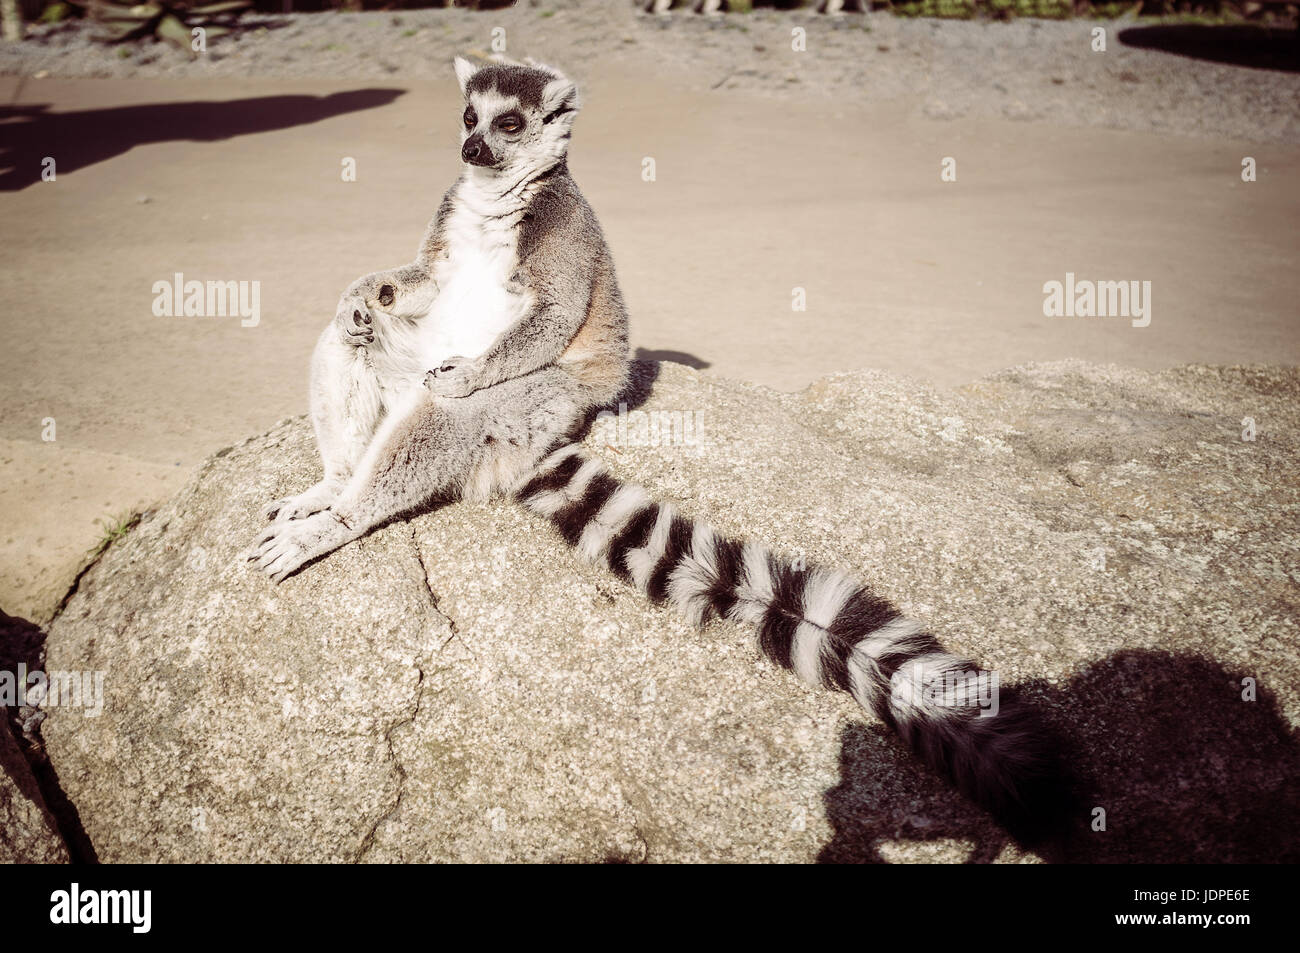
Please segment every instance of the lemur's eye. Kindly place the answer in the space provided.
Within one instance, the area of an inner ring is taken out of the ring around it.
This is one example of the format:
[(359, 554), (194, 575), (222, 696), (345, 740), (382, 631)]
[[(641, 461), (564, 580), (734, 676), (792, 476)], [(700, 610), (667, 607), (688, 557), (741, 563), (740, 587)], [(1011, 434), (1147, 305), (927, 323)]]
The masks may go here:
[(516, 114), (508, 114), (498, 119), (496, 125), (501, 131), (512, 134), (517, 132), (522, 128), (523, 124), (521, 118)]
[(464, 114), (463, 119), (464, 123), (467, 128), (473, 128), (477, 123), (477, 116), (472, 108), (467, 108)]

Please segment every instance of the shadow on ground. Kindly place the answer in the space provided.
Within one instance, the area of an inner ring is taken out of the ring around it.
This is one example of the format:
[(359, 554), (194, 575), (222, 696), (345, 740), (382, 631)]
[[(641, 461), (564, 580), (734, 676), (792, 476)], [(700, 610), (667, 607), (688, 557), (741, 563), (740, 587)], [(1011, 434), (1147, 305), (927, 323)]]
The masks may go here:
[(682, 364), (698, 370), (707, 368), (711, 366), (711, 362), (702, 359), (691, 353), (682, 351), (662, 349), (647, 349), (639, 346), (634, 353), (634, 359), (639, 361), (656, 362), (663, 361)]
[[(43, 800), (52, 814), (72, 860), (77, 863), (98, 863), (95, 850), (85, 831), (75, 805), (70, 802), (59, 783), (58, 774), (45, 756), (38, 740), (33, 741), (24, 730), (24, 719), (34, 713), (32, 709), (0, 705), (0, 731), (11, 732), (17, 745), (11, 749), (15, 755), (21, 750), (30, 774), (0, 760), (0, 767), (29, 799), (37, 801)], [(27, 672), (44, 671), (44, 651), (45, 633), (35, 624), (25, 619), (9, 615), (0, 608), (0, 671), (18, 673), (20, 664)], [(32, 791), (25, 782), (29, 776), (38, 790)]]
[[(1079, 772), (1082, 812), (1053, 846), (1038, 848), (1048, 860), (1083, 863), (1212, 863), (1293, 862), (1300, 860), (1300, 742), (1264, 691), (1255, 702), (1242, 700), (1242, 678), (1203, 658), (1149, 651), (1125, 651), (1094, 664), (1061, 687), (1031, 682), (1018, 689), (1040, 707), (1066, 740), (1065, 758)], [(889, 861), (890, 842), (906, 842), (909, 855), (917, 855), (916, 842), (973, 841), (967, 862), (990, 862), (1008, 842), (1007, 836), (977, 809), (960, 802), (905, 751), (885, 727), (860, 725), (843, 731), (839, 784), (822, 795), (834, 834), (817, 859), (831, 863), (868, 863)], [(1092, 831), (1092, 811), (1105, 809), (1106, 831)]]
[(138, 145), (170, 141), (216, 141), (308, 124), (343, 114), (384, 106), (404, 94), (405, 90), (370, 88), (340, 92), (324, 96), (282, 95), (222, 101), (199, 101), (140, 105), (67, 112), (48, 112), (48, 105), (27, 105), (0, 107), (0, 191), (17, 191), (41, 180), (45, 156), (55, 159), (57, 175), (69, 173), (123, 154)]
[(1178, 55), (1226, 64), (1253, 68), (1300, 72), (1300, 32), (1294, 29), (1244, 25), (1171, 24), (1133, 27), (1121, 30), (1118, 35), (1120, 42), (1128, 46), (1167, 52)]

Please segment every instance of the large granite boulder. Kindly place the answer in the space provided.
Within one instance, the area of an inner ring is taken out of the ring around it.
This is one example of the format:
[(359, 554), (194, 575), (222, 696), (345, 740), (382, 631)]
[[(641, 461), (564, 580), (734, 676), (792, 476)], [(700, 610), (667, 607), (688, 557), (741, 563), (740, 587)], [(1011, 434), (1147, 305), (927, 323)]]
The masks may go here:
[[(52, 767), (101, 861), (586, 861), (1037, 860), (926, 769), (847, 697), (812, 690), (760, 658), (745, 632), (723, 622), (697, 632), (604, 573), (581, 565), (545, 523), (508, 503), (450, 506), (386, 527), (275, 586), (243, 562), (263, 502), (311, 484), (319, 473), (308, 423), (298, 418), (211, 457), (179, 495), (149, 515), (90, 570), (48, 631), (47, 668), (106, 673), (102, 715), (50, 706), (41, 729)], [(1048, 857), (1114, 861), (1300, 859), (1296, 798), (1300, 665), (1297, 651), (1300, 376), (1294, 369), (1185, 367), (1157, 374), (1069, 362), (1012, 369), (950, 394), (874, 371), (833, 376), (795, 395), (715, 378), (672, 364), (642, 364), (624, 419), (599, 423), (587, 442), (618, 473), (727, 531), (856, 572), (966, 655), (1037, 700), (1064, 737), (1083, 784), (1085, 814)]]

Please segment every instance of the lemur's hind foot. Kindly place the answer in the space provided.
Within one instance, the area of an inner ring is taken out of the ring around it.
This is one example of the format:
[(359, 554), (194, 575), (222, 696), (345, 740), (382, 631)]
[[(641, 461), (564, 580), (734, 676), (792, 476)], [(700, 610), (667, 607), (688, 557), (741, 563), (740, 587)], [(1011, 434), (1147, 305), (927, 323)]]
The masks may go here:
[(343, 486), (339, 481), (323, 480), (302, 493), (276, 500), (265, 507), (263, 511), (264, 518), (269, 521), (280, 522), (305, 518), (328, 508), (338, 496)]
[(248, 550), (246, 558), (278, 583), (308, 562), (333, 550), (362, 534), (345, 524), (337, 515), (329, 511), (322, 511), (304, 519), (274, 524), (261, 535)]

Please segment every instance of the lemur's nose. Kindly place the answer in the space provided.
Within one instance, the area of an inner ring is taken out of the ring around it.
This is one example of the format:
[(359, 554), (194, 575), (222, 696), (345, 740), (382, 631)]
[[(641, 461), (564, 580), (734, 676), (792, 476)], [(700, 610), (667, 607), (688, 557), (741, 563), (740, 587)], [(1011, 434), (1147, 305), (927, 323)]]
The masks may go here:
[(480, 154), (482, 150), (481, 143), (471, 138), (464, 143), (461, 153), (463, 160), (467, 162), (473, 162)]

